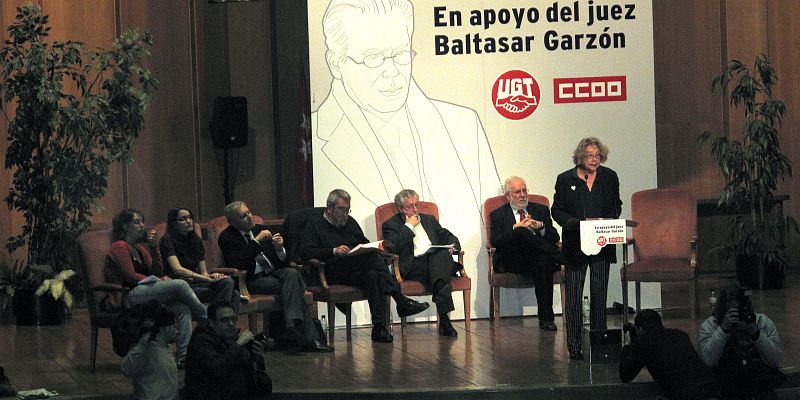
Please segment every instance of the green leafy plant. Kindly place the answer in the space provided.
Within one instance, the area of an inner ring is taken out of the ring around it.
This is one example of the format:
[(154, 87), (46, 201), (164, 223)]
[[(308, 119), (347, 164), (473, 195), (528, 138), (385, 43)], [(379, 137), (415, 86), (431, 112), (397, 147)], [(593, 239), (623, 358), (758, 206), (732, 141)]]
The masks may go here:
[(58, 274), (76, 261), (76, 237), (88, 228), (97, 200), (105, 194), (110, 164), (120, 161), (130, 161), (131, 148), (143, 125), (143, 113), (149, 104), (158, 82), (142, 62), (150, 55), (148, 48), (153, 43), (151, 35), (133, 30), (122, 33), (109, 50), (102, 49), (88, 50), (83, 43), (71, 40), (48, 42), (48, 16), (42, 15), (39, 6), (29, 5), (17, 8), (16, 20), (8, 27), (9, 38), (0, 51), (2, 110), (8, 122), (8, 145), (4, 168), (13, 171), (11, 187), (5, 200), (9, 208), (20, 213), (25, 219), (19, 233), (8, 238), (6, 248), (12, 253), (22, 248), (27, 250), (23, 271), (14, 271), (22, 277), (31, 274), (29, 265), (50, 265), (53, 273), (36, 275), (40, 284), (44, 279), (64, 279), (50, 282), (50, 291), (68, 276)]
[(71, 293), (67, 288), (66, 281), (70, 278), (75, 275), (75, 271), (68, 269), (64, 269), (52, 278), (44, 280), (35, 293), (37, 296), (41, 296), (48, 292), (56, 300), (63, 299), (64, 303), (68, 309), (71, 309), (73, 305), (73, 297)]
[[(732, 106), (743, 111), (744, 117), (740, 140), (723, 135), (716, 136), (711, 143), (711, 154), (715, 159), (726, 182), (720, 194), (719, 205), (737, 211), (726, 242), (717, 248), (726, 259), (741, 255), (755, 258), (761, 271), (766, 263), (775, 263), (783, 267), (787, 261), (783, 238), (788, 229), (798, 232), (797, 222), (792, 218), (780, 219), (770, 212), (777, 203), (774, 195), (779, 183), (792, 177), (792, 163), (781, 151), (779, 140), (779, 128), (786, 109), (783, 102), (774, 98), (773, 89), (778, 77), (764, 54), (757, 56), (752, 70), (738, 60), (732, 60), (721, 75), (712, 80), (712, 90), (719, 90)], [(698, 139), (704, 145), (713, 135), (709, 132), (703, 132)]]

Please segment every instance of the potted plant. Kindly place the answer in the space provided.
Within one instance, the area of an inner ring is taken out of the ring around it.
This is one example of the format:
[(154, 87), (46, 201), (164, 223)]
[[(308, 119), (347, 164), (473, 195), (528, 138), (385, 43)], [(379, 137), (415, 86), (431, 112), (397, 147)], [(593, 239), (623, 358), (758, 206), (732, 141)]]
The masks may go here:
[[(711, 154), (715, 159), (726, 182), (721, 192), (718, 206), (732, 210), (736, 213), (725, 242), (714, 249), (720, 252), (724, 259), (735, 258), (737, 263), (737, 275), (744, 286), (761, 288), (782, 286), (787, 260), (784, 238), (788, 230), (798, 232), (797, 222), (791, 217), (781, 218), (772, 212), (777, 203), (775, 192), (779, 183), (792, 177), (792, 166), (790, 160), (781, 152), (779, 140), (779, 129), (785, 110), (784, 102), (774, 98), (773, 88), (778, 76), (764, 54), (756, 57), (752, 70), (738, 60), (732, 60), (721, 75), (712, 80), (712, 90), (720, 90), (733, 107), (743, 111), (744, 119), (740, 139), (722, 135), (716, 136), (711, 143)], [(703, 132), (698, 140), (704, 145), (713, 135), (709, 132)]]
[[(9, 37), (0, 50), (0, 67), (2, 76), (0, 105), (8, 122), (8, 144), (5, 168), (13, 172), (10, 190), (5, 199), (10, 209), (20, 213), (25, 219), (20, 231), (8, 239), (5, 247), (12, 253), (23, 248), (26, 252), (25, 257), (16, 267), (14, 273), (19, 279), (15, 299), (20, 289), (35, 290), (47, 279), (54, 279), (77, 260), (77, 236), (88, 228), (97, 200), (105, 194), (110, 164), (119, 161), (130, 161), (131, 148), (143, 125), (143, 115), (158, 82), (143, 64), (153, 40), (149, 33), (140, 34), (137, 30), (126, 31), (114, 42), (111, 49), (86, 49), (83, 43), (75, 41), (48, 41), (48, 19), (35, 4), (17, 8), (16, 20), (8, 27)], [(49, 266), (49, 268), (34, 268), (30, 266)]]

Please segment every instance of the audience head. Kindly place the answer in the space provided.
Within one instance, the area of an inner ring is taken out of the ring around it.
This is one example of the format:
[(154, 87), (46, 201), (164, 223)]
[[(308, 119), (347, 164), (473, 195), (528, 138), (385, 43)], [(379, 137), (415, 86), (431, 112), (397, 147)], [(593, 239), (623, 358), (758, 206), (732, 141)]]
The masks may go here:
[(224, 207), (223, 213), (225, 216), (229, 224), (242, 231), (249, 231), (256, 225), (252, 214), (247, 204), (241, 201), (234, 201)]
[(649, 331), (655, 329), (663, 327), (662, 320), (659, 314), (653, 310), (649, 309), (645, 309), (638, 312), (634, 319), (634, 323), (636, 327), (641, 329), (645, 331)]
[(409, 0), (331, 0), (323, 18), (323, 31), (327, 48), (326, 61), (333, 77), (341, 81), (348, 96), (362, 109), (377, 113), (385, 113), (397, 111), (405, 104), (410, 88), (412, 64), (414, 53), (411, 47), (413, 30), (413, 6)]
[(236, 326), (238, 319), (237, 315), (229, 304), (225, 303), (212, 303), (207, 309), (208, 324), (217, 336), (229, 339), (235, 339), (238, 335), (238, 329)]
[(194, 232), (194, 218), (193, 213), (189, 209), (181, 207), (176, 207), (168, 212), (166, 226), (167, 233), (185, 235)]
[(326, 208), (325, 215), (335, 227), (340, 228), (346, 224), (350, 213), (350, 203), (351, 197), (348, 192), (342, 189), (335, 189), (329, 193), (326, 202)]
[[(572, 158), (573, 163), (578, 166), (583, 166), (590, 162), (604, 163), (607, 159), (609, 151), (607, 147), (595, 137), (588, 137), (581, 140), (574, 151)], [(592, 157), (596, 155), (598, 157)]]
[(116, 215), (112, 221), (112, 240), (128, 240), (135, 241), (143, 238), (145, 234), (144, 225), (145, 220), (143, 214), (139, 210), (132, 208), (125, 208)]
[(394, 203), (398, 210), (400, 212), (406, 215), (413, 215), (417, 214), (417, 204), (419, 200), (419, 195), (413, 190), (409, 189), (405, 189), (396, 194), (394, 199)]
[(510, 204), (517, 209), (525, 209), (528, 204), (528, 191), (526, 183), (523, 178), (516, 176), (511, 176), (506, 178), (503, 185), (503, 191)]

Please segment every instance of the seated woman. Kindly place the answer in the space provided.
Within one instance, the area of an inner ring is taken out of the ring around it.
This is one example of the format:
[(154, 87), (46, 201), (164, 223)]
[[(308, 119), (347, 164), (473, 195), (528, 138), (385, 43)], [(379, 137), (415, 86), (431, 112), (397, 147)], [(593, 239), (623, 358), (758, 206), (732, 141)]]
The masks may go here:
[(106, 282), (119, 284), (132, 289), (128, 292), (127, 301), (132, 305), (145, 303), (154, 298), (174, 314), (176, 323), (177, 339), (175, 357), (179, 368), (183, 365), (192, 331), (191, 318), (198, 320), (206, 319), (206, 310), (187, 282), (182, 280), (172, 280), (164, 274), (156, 247), (155, 233), (147, 235), (147, 245), (139, 242), (145, 237), (144, 218), (140, 211), (133, 209), (123, 209), (113, 220), (112, 243), (106, 257), (106, 262), (104, 270)]
[(159, 244), (161, 257), (171, 269), (171, 277), (176, 278), (182, 278), (190, 281), (190, 285), (192, 289), (202, 302), (228, 304), (238, 314), (240, 298), (239, 292), (234, 289), (234, 282), (232, 278), (219, 273), (208, 274), (205, 261), (205, 252), (202, 241), (194, 230), (193, 214), (189, 209), (178, 207), (169, 211), (167, 218), (167, 229)]

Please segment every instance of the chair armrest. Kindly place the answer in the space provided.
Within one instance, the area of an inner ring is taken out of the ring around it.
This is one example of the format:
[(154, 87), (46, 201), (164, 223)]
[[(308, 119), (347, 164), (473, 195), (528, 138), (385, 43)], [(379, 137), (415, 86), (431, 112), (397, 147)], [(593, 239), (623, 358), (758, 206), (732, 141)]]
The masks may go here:
[[(208, 271), (210, 273), (221, 273), (230, 276), (237, 276), (238, 272), (241, 271), (236, 268), (228, 267), (215, 267), (217, 268), (213, 268)], [(245, 272), (247, 271), (243, 271), (241, 272)]]
[(252, 295), (250, 294), (246, 284), (246, 277), (247, 271), (240, 270), (236, 268), (224, 267), (218, 267), (210, 270), (209, 273), (221, 273), (233, 277), (237, 277), (236, 281), (238, 282), (238, 290), (240, 294), (250, 300)]
[(456, 253), (458, 262), (462, 267), (458, 272), (459, 276), (468, 278), (468, 276), (464, 267), (463, 258), (464, 260), (464, 250), (461, 250)]
[(691, 247), (690, 260), (690, 267), (694, 270), (696, 271), (697, 267), (697, 243), (698, 239), (696, 236), (691, 238), (690, 243)]
[(86, 288), (86, 291), (90, 293), (99, 292), (109, 292), (107, 293), (117, 292), (124, 293), (129, 291), (129, 288), (116, 284), (104, 283), (96, 285)]
[(388, 253), (383, 253), (384, 257), (386, 257), (390, 265), (393, 272), (395, 278), (398, 284), (402, 283), (404, 280), (401, 275), (399, 268), (399, 255), (394, 254), (386, 252)]
[(494, 269), (493, 264), (493, 255), (496, 251), (496, 248), (491, 246), (487, 245), (487, 250), (488, 266), (487, 270), (488, 276), (488, 281), (491, 287), (493, 280)]
[(307, 263), (310, 267), (315, 268), (317, 272), (318, 278), (323, 289), (327, 290), (329, 289), (329, 285), (325, 276), (325, 270), (324, 272), (325, 263), (316, 259), (308, 259)]

